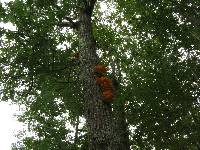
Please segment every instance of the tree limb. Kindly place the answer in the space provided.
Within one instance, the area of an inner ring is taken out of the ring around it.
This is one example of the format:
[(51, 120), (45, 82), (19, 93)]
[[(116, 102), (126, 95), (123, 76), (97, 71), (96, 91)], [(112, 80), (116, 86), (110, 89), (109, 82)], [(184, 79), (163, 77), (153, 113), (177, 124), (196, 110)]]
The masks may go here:
[(90, 0), (89, 6), (90, 8), (91, 14), (91, 16), (96, 2), (96, 0)]
[(79, 25), (79, 22), (78, 21), (74, 22), (72, 18), (66, 16), (65, 19), (69, 22), (62, 22), (58, 25), (61, 27), (69, 27), (73, 29), (77, 29)]
[(90, 16), (91, 16), (94, 8), (94, 6), (97, 0), (83, 0), (85, 6), (84, 11)]

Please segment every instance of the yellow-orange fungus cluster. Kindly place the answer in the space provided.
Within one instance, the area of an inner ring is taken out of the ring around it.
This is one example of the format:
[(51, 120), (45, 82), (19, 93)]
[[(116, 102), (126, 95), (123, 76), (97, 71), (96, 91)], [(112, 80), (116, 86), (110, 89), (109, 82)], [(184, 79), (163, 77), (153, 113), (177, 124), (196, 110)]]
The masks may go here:
[(102, 76), (98, 77), (97, 76), (95, 77), (96, 83), (96, 84), (100, 86), (102, 90), (102, 95), (104, 99), (102, 100), (105, 102), (109, 102), (109, 103), (113, 101), (114, 97), (112, 86), (112, 80), (105, 76), (103, 76), (103, 73), (106, 73), (107, 69), (108, 71), (107, 67), (106, 67), (103, 65), (96, 65), (94, 69), (94, 72), (98, 73), (102, 73)]
[(113, 91), (104, 91), (102, 94), (102, 95), (105, 99), (103, 100), (106, 102), (112, 102), (114, 97), (114, 96), (112, 92)]
[(108, 70), (109, 69), (105, 66), (100, 64), (97, 64), (94, 68), (94, 72), (99, 73), (106, 73)]

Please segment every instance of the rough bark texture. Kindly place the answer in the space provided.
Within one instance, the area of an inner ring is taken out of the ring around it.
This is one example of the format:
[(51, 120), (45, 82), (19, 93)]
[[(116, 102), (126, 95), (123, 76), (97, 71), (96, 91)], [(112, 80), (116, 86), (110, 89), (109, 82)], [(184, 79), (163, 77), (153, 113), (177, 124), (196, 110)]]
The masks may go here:
[[(117, 102), (114, 103), (113, 108), (114, 123), (115, 135), (115, 143), (116, 147), (120, 150), (130, 150), (129, 135), (128, 125), (126, 119), (125, 105), (125, 101), (123, 100), (119, 100), (118, 98)], [(115, 69), (116, 64), (115, 60), (111, 60), (113, 61), (111, 65), (113, 78), (113, 86), (115, 93), (116, 97), (118, 97), (120, 93), (119, 94), (120, 88), (120, 84), (119, 84), (121, 77), (121, 71), (118, 65), (117, 73)], [(118, 76), (118, 80), (117, 81), (116, 76)], [(117, 74), (119, 75), (116, 75)]]
[(130, 150), (129, 135), (128, 127), (126, 119), (125, 109), (124, 105), (125, 107), (124, 101), (121, 101), (119, 102), (115, 105), (113, 113), (114, 113), (115, 119), (115, 126), (114, 124), (116, 135), (116, 140), (117, 138), (116, 142), (118, 149), (123, 150)]
[(88, 130), (89, 144), (89, 149), (92, 150), (111, 150), (116, 149), (112, 147), (113, 133), (112, 122), (113, 124), (112, 117), (112, 112), (110, 104), (105, 104), (102, 100), (101, 92), (99, 88), (95, 83), (93, 69), (96, 64), (98, 60), (96, 53), (96, 49), (95, 42), (92, 31), (92, 28), (91, 17), (87, 10), (83, 10), (80, 15), (79, 26), (78, 30), (80, 43), (80, 57), (82, 73), (81, 76), (83, 83), (84, 92), (85, 108), (86, 112), (85, 113)]
[[(128, 143), (126, 142), (127, 138), (124, 132), (122, 131), (124, 126), (126, 131), (126, 125), (124, 125), (124, 121), (122, 117), (122, 122), (118, 117), (117, 122), (113, 120), (111, 104), (104, 103), (102, 100), (102, 93), (99, 87), (95, 84), (94, 74), (93, 70), (98, 61), (98, 58), (96, 53), (96, 49), (95, 40), (92, 31), (92, 23), (91, 18), (93, 7), (94, 9), (95, 0), (84, 0), (85, 5), (80, 13), (78, 24), (79, 24), (77, 29), (80, 41), (79, 45), (81, 68), (81, 79), (83, 83), (84, 96), (85, 106), (85, 115), (87, 124), (88, 132), (88, 136), (89, 150), (128, 150), (127, 146), (123, 146)], [(123, 123), (119, 126), (115, 126), (114, 123)], [(116, 136), (123, 136), (121, 138)], [(120, 113), (120, 117), (122, 116)]]

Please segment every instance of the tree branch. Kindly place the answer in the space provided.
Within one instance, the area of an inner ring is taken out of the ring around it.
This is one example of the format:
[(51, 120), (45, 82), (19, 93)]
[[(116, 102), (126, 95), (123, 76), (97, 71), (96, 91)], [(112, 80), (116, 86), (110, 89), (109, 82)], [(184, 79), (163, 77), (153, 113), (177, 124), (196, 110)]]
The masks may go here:
[(91, 13), (91, 16), (96, 2), (96, 0), (90, 0), (90, 4), (89, 5)]
[(77, 29), (79, 25), (79, 21), (74, 22), (72, 18), (66, 16), (65, 19), (69, 22), (62, 22), (58, 25), (61, 27), (69, 27), (73, 29)]
[(90, 16), (92, 16), (92, 11), (93, 13), (94, 6), (97, 0), (83, 0), (85, 6), (84, 11)]

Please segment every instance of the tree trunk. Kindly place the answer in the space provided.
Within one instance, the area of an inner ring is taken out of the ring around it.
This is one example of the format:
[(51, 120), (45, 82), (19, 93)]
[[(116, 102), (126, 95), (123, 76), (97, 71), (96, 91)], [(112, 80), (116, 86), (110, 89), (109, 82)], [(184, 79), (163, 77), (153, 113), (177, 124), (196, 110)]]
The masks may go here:
[[(78, 28), (79, 42), (79, 46), (81, 70), (81, 79), (83, 87), (84, 94), (85, 110), (85, 114), (88, 131), (88, 136), (89, 150), (128, 150), (127, 146), (123, 146), (129, 141), (124, 141), (128, 138), (124, 138), (125, 134), (121, 128), (125, 127), (124, 130), (128, 129), (122, 124), (122, 126), (116, 126), (113, 124), (117, 122), (115, 122), (112, 115), (112, 111), (111, 104), (106, 103), (102, 101), (103, 98), (99, 86), (95, 84), (94, 72), (93, 70), (95, 66), (99, 61), (96, 52), (96, 48), (95, 41), (92, 30), (92, 23), (91, 18), (93, 7), (94, 9), (95, 0), (85, 0), (85, 5), (81, 12), (80, 12)], [(113, 130), (117, 129), (114, 127), (120, 127), (120, 133), (118, 134)], [(122, 121), (118, 121), (117, 123), (125, 123)], [(122, 136), (121, 138), (116, 136)], [(91, 5), (93, 2), (93, 6)], [(122, 143), (119, 142), (124, 142)]]
[(123, 150), (130, 150), (129, 135), (128, 127), (126, 119), (125, 109), (124, 105), (125, 107), (124, 101), (119, 101), (119, 103), (118, 101), (114, 107), (114, 110), (113, 110), (115, 121), (114, 120), (115, 124), (114, 126), (115, 128), (117, 145), (118, 149)]
[[(114, 124), (115, 132), (116, 136), (115, 141), (117, 145), (118, 149), (123, 150), (130, 150), (129, 135), (128, 125), (126, 120), (125, 105), (125, 101), (121, 99), (119, 99), (113, 104), (113, 108)], [(119, 64), (115, 63), (118, 61), (111, 59), (113, 60), (109, 60), (112, 62), (111, 64), (113, 80), (113, 85), (115, 92), (116, 97), (117, 97), (121, 94), (119, 92), (121, 87), (120, 86), (119, 82), (121, 81), (121, 76), (122, 78), (121, 71), (119, 65)], [(118, 80), (115, 78), (118, 77)], [(116, 71), (116, 67), (117, 65), (117, 69)]]
[(96, 47), (95, 42), (92, 31), (91, 15), (86, 8), (86, 9), (81, 12), (79, 20), (79, 26), (78, 31), (80, 43), (79, 52), (80, 50), (81, 73), (81, 79), (83, 83), (84, 96), (85, 106), (85, 114), (88, 131), (88, 136), (89, 150), (111, 150), (116, 149), (112, 146), (112, 142), (114, 138), (113, 130), (112, 125), (113, 121), (112, 118), (112, 114), (111, 105), (109, 104), (104, 103), (102, 100), (101, 92), (99, 88), (96, 84), (94, 78), (93, 68), (97, 64), (98, 60), (98, 58), (96, 54)]

